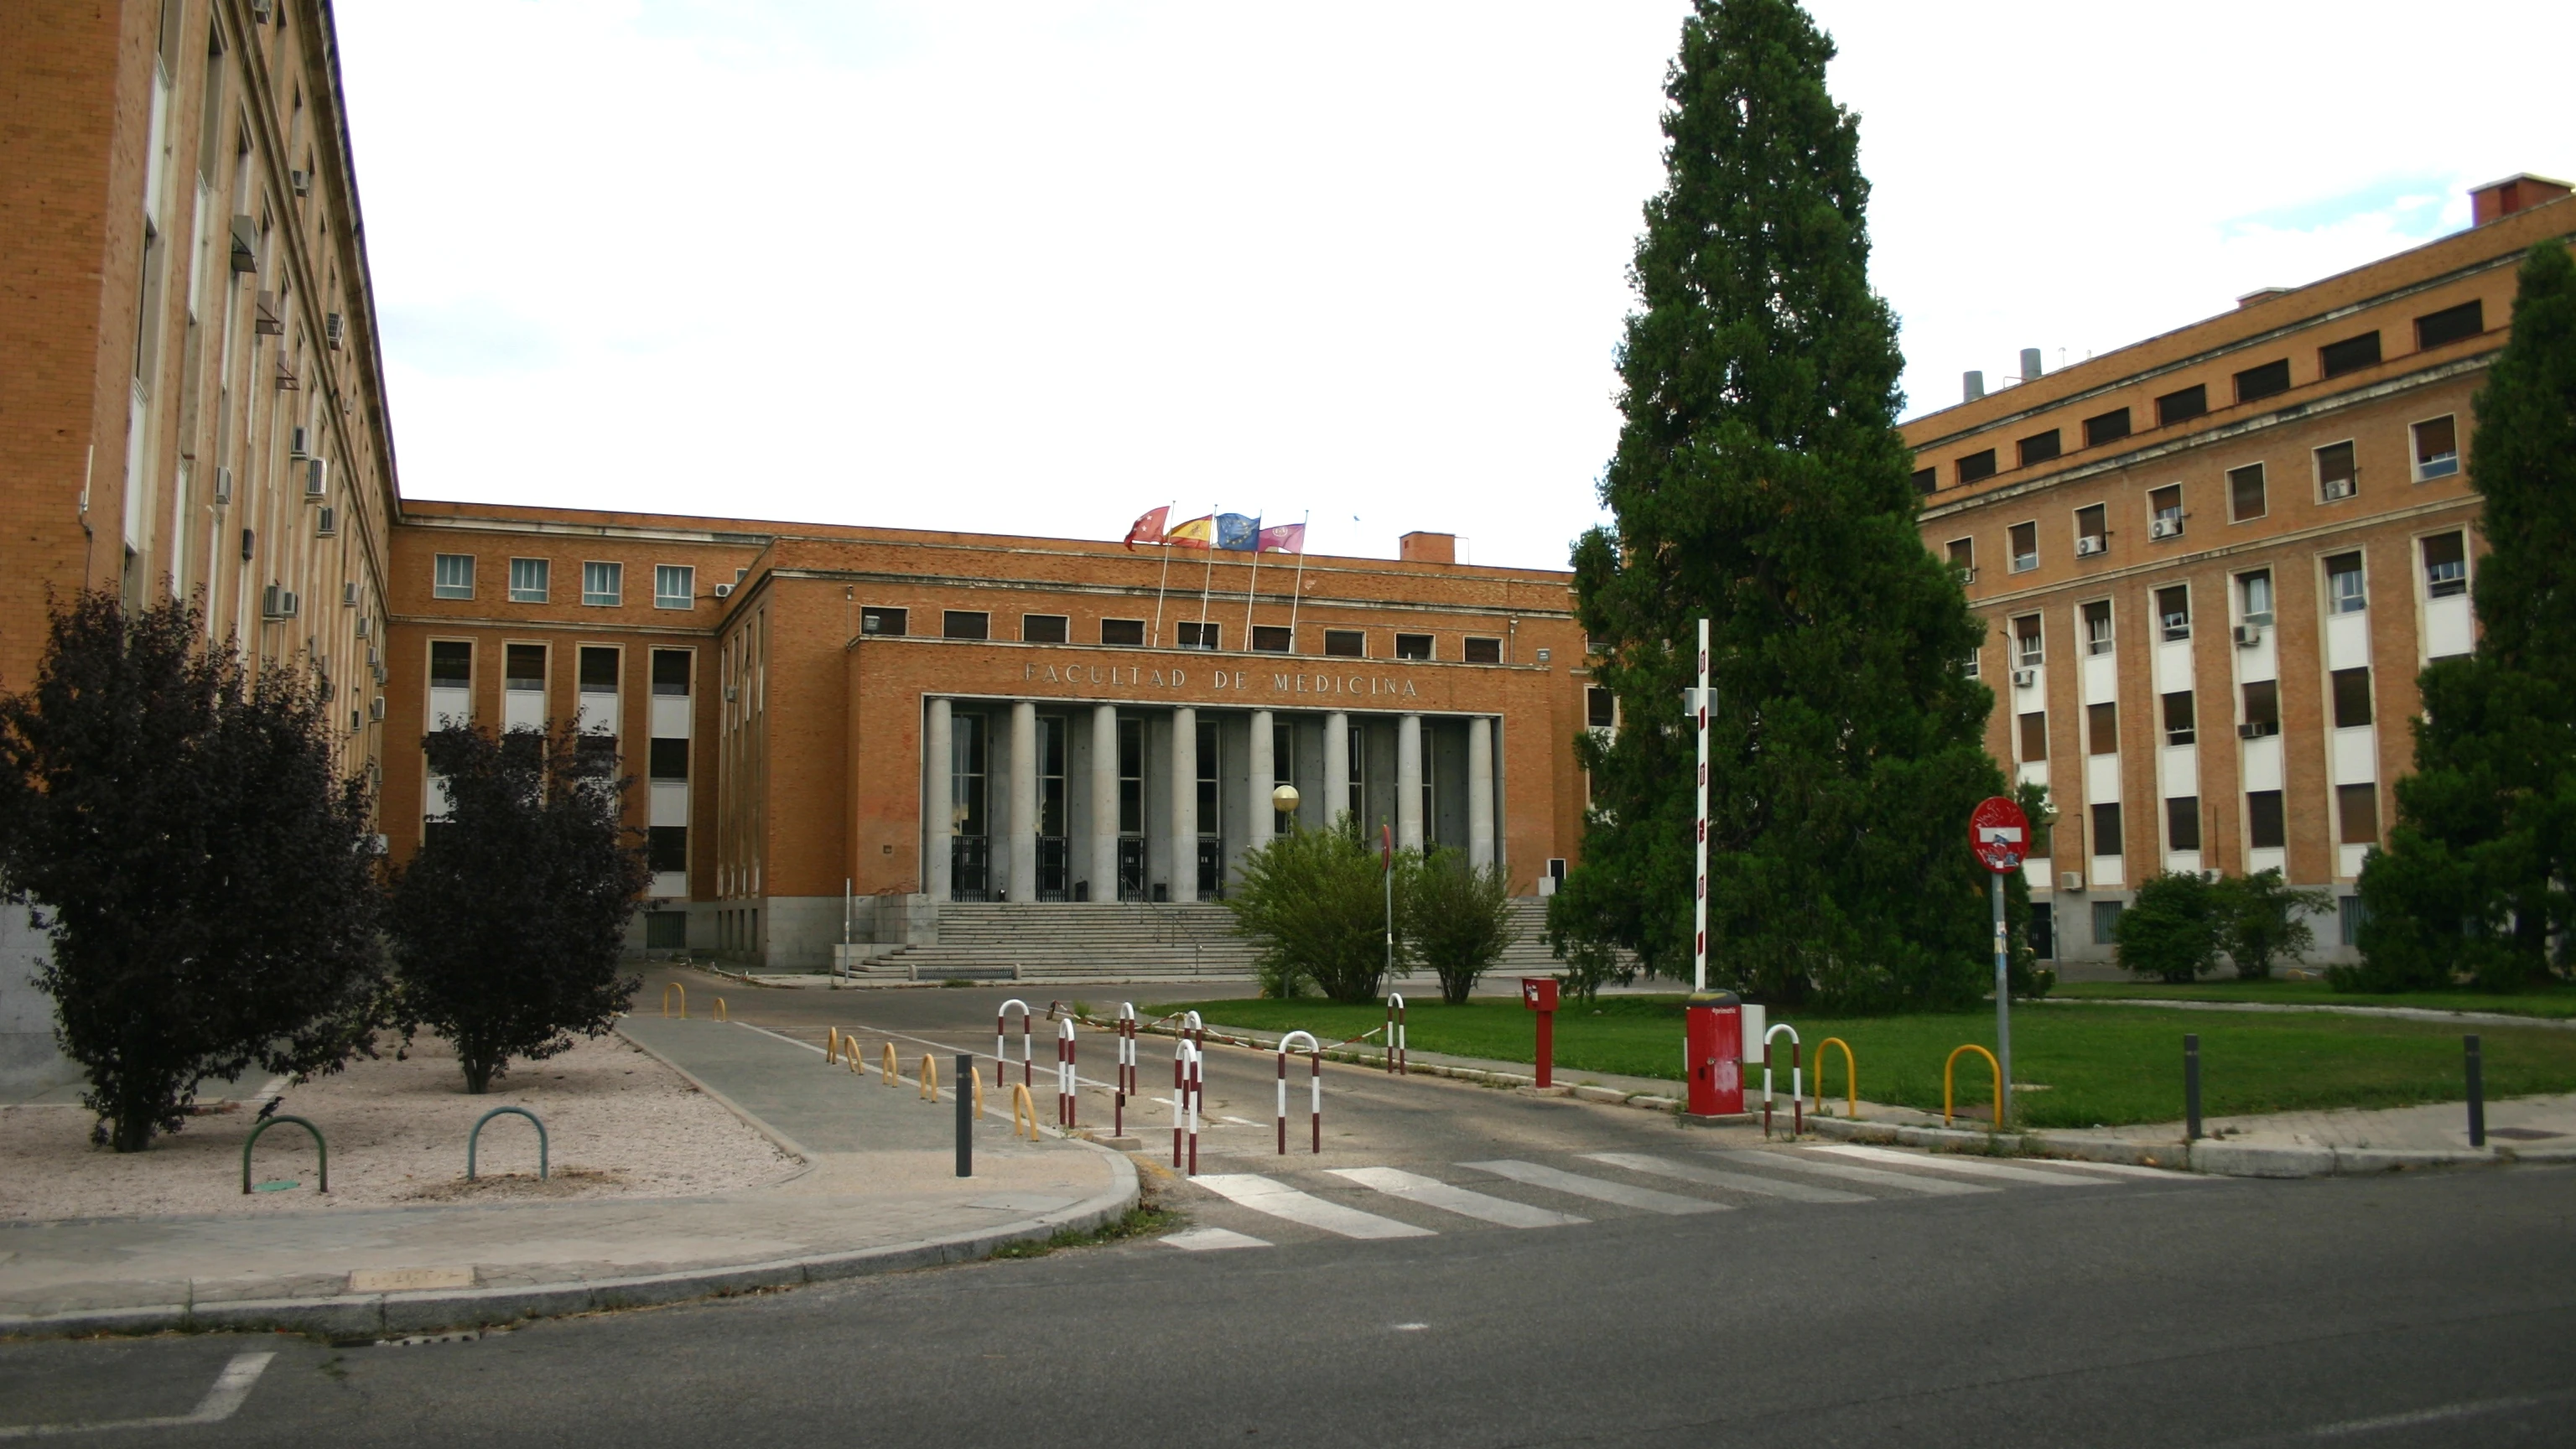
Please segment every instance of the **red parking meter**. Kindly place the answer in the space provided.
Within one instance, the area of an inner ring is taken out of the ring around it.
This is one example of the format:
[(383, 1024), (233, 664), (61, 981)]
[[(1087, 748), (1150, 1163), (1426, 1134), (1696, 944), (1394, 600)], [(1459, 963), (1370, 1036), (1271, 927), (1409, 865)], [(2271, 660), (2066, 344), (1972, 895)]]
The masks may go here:
[(1685, 1021), (1687, 1088), (1686, 1111), (1693, 1116), (1739, 1115), (1744, 1111), (1742, 1060), (1743, 1047), (1740, 998), (1733, 991), (1695, 994), (1686, 1004)]
[(1536, 1014), (1536, 1085), (1542, 1089), (1552, 1086), (1552, 1020), (1559, 1001), (1559, 982), (1554, 976), (1521, 979), (1522, 994), (1525, 1006)]

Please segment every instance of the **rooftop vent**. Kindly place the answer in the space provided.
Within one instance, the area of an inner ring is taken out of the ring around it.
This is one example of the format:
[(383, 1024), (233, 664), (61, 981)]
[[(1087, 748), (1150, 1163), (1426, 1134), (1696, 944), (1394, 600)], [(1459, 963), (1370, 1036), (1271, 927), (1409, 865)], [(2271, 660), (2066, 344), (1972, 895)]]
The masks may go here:
[(1979, 400), (1985, 395), (1984, 376), (1982, 371), (1968, 371), (1963, 374), (1962, 402), (1973, 402)]
[(2036, 380), (2042, 376), (2044, 368), (2041, 348), (2024, 348), (2020, 350), (2021, 381), (2027, 383)]
[(2474, 225), (2482, 225), (2519, 211), (2570, 195), (2571, 183), (2524, 173), (2470, 189)]
[(1402, 535), (1399, 541), (1399, 559), (1405, 561), (1451, 564), (1456, 563), (1456, 538), (1453, 534), (1416, 531)]

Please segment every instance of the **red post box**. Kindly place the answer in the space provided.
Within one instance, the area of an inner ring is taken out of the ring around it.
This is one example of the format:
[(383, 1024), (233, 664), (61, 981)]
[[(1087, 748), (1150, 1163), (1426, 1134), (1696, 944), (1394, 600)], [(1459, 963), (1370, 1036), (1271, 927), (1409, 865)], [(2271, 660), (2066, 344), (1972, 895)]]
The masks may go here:
[(1695, 1116), (1737, 1115), (1744, 1111), (1740, 997), (1731, 991), (1695, 994), (1685, 1006), (1685, 1060), (1687, 1076), (1686, 1112)]
[(1553, 977), (1521, 978), (1522, 993), (1525, 1006), (1537, 1014), (1536, 1037), (1536, 1085), (1542, 1089), (1552, 1086), (1552, 1020), (1559, 1001), (1559, 981)]

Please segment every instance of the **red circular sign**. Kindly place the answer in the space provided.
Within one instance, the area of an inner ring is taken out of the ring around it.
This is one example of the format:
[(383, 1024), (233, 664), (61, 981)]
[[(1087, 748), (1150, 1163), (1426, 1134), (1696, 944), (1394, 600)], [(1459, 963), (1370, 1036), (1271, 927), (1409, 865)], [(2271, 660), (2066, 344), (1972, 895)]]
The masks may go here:
[(1971, 846), (1985, 868), (1996, 874), (2007, 874), (2019, 868), (2029, 852), (2029, 825), (2024, 812), (2016, 802), (2004, 797), (1989, 797), (1976, 807), (1971, 816)]

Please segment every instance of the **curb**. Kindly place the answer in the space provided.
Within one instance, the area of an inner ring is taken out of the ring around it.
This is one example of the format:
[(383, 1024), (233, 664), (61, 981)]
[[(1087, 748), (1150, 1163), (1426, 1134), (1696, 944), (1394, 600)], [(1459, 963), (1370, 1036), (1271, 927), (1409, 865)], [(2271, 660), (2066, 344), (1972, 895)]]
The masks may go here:
[(2127, 1164), (2234, 1177), (2285, 1179), (2330, 1176), (2358, 1176), (2410, 1170), (2576, 1162), (2576, 1146), (2530, 1150), (2387, 1149), (2269, 1145), (2206, 1140), (2190, 1143), (2071, 1137), (2042, 1132), (1992, 1134), (1979, 1130), (1809, 1117), (1808, 1129), (1816, 1135), (1857, 1142), (1904, 1145), (1978, 1154), (2048, 1157)]
[[(1534, 1074), (1505, 1072), (1408, 1060), (1406, 1073), (1447, 1078), (1490, 1087), (1515, 1090), (1531, 1095), (1550, 1096), (1664, 1112), (1677, 1112), (1682, 1104), (1679, 1098), (1649, 1093), (1633, 1093), (1592, 1085), (1554, 1085), (1538, 1088)], [(1277, 1037), (1269, 1040), (1210, 1027), (1203, 1032), (1206, 1041), (1272, 1053), (1277, 1051)], [(1319, 1054), (1322, 1060), (1383, 1070), (1385, 1063), (1383, 1052), (1374, 1054), (1338, 1049), (1326, 1049)], [(1180, 1036), (1179, 1029), (1157, 1025), (1140, 1026), (1140, 1033), (1168, 1037)], [(1115, 1030), (1115, 1023), (1086, 1018), (1075, 1018), (1097, 1029)], [(1759, 1114), (1749, 1114), (1741, 1120), (1753, 1120)]]

